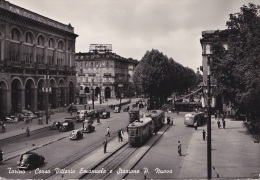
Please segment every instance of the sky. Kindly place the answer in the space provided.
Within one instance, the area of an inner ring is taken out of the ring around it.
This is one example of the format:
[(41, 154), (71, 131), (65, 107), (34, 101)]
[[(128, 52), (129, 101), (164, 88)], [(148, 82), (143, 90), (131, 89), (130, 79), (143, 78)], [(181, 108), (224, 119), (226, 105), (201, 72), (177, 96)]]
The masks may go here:
[(227, 28), (226, 23), (229, 19), (229, 14), (240, 12), (240, 7), (251, 2), (260, 6), (260, 0), (159, 0), (6, 0), (11, 3), (64, 24), (71, 24), (74, 28), (74, 33), (79, 35), (76, 40), (76, 53), (81, 52), (89, 52), (89, 48), (90, 44), (112, 44), (112, 51), (117, 54), (123, 57), (141, 60), (146, 52), (156, 49), (168, 57), (173, 59), (184, 66), (192, 69), (196, 72), (198, 67), (202, 65), (202, 51), (200, 41), (202, 37), (202, 31), (209, 30), (222, 30)]

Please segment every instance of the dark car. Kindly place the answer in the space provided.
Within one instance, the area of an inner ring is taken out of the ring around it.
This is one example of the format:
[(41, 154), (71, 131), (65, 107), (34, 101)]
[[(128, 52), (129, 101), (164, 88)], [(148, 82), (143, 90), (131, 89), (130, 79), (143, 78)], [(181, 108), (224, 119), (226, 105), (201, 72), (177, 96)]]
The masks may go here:
[(69, 120), (65, 120), (61, 125), (59, 128), (60, 133), (62, 131), (67, 131), (75, 129), (74, 128), (74, 123), (73, 122)]
[(83, 124), (83, 132), (86, 133), (90, 133), (95, 131), (95, 126), (92, 125), (92, 122), (86, 121), (84, 121)]
[(51, 130), (56, 130), (60, 128), (62, 124), (58, 121), (54, 121), (52, 125), (50, 127)]
[(144, 108), (144, 104), (141, 102), (139, 102), (139, 106), (138, 104), (139, 108)]
[(44, 164), (44, 162), (45, 158), (43, 156), (33, 152), (27, 152), (23, 154), (22, 154), (19, 161), (17, 163), (17, 168), (20, 169), (25, 169), (25, 170), (39, 167), (39, 166)]
[(104, 112), (100, 113), (100, 118), (109, 118), (110, 116), (110, 112), (108, 111), (102, 111)]
[(67, 112), (77, 112), (78, 110), (77, 106), (73, 105), (69, 105), (67, 108)]
[(82, 139), (83, 138), (83, 134), (82, 131), (78, 130), (73, 130), (71, 134), (70, 133), (69, 137), (71, 140), (75, 140)]

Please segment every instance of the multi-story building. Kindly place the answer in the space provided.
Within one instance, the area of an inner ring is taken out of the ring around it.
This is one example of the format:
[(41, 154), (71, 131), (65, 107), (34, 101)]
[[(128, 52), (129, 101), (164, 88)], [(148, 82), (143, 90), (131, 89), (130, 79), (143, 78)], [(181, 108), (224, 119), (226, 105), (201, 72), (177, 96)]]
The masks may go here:
[[(211, 55), (212, 54), (212, 50), (211, 49), (212, 45), (216, 40), (222, 42), (223, 46), (227, 51), (228, 47), (228, 42), (227, 44), (229, 34), (229, 30), (209, 30), (207, 31), (202, 31), (202, 37), (200, 40), (201, 45), (202, 49), (202, 65), (200, 68), (203, 72), (203, 81), (206, 85), (207, 83), (207, 57)], [(213, 76), (211, 79), (211, 84), (216, 85), (216, 81)]]
[(0, 76), (0, 108), (3, 113), (8, 114), (26, 109), (33, 110), (41, 110), (47, 107), (54, 108), (68, 104), (75, 101), (76, 74), (75, 63), (75, 40), (78, 35), (74, 34), (74, 29), (70, 24), (66, 25), (10, 3), (4, 0), (0, 0)]
[[(202, 65), (200, 68), (203, 73), (203, 82), (205, 86), (207, 83), (207, 77), (208, 71), (207, 66), (208, 56), (210, 57), (211, 53), (212, 55), (212, 50), (211, 48), (213, 43), (217, 41), (221, 42), (226, 50), (228, 50), (228, 37), (230, 33), (228, 29), (226, 30), (214, 30), (202, 31), (202, 37), (200, 40), (201, 45), (202, 49)], [(223, 98), (221, 93), (215, 90), (214, 96), (216, 97), (216, 109), (219, 110), (225, 109), (227, 108), (223, 102), (224, 102)], [(217, 82), (211, 72), (211, 85), (216, 88)], [(210, 58), (210, 62), (211, 61), (214, 59)]]
[(92, 90), (95, 97), (95, 99), (103, 99), (119, 97), (128, 96), (134, 91), (132, 84), (133, 84), (133, 73), (135, 68), (138, 64), (138, 61), (131, 58), (124, 58), (112, 52), (112, 44), (91, 44), (89, 52), (85, 53), (80, 52), (76, 54), (77, 83), (79, 90), (79, 96), (78, 94), (79, 103), (86, 103), (86, 101), (91, 99)]

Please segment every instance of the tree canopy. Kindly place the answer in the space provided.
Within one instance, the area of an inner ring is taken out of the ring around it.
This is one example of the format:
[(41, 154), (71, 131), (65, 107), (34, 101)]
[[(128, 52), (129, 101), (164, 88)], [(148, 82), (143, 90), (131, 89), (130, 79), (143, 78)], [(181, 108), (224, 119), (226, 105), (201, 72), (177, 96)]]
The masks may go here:
[(147, 51), (136, 68), (133, 77), (134, 83), (136, 88), (140, 91), (151, 96), (162, 99), (168, 97), (175, 91), (179, 91), (185, 90), (194, 86), (197, 81), (197, 77), (195, 73), (192, 69), (183, 67), (183, 66), (176, 62), (171, 58), (169, 58), (165, 55), (157, 50)]
[(223, 95), (225, 99), (231, 102), (236, 109), (244, 109), (248, 113), (252, 113), (260, 110), (260, 16), (259, 18), (260, 10), (260, 6), (249, 3), (248, 6), (244, 5), (240, 8), (240, 12), (234, 14), (230, 14), (230, 18), (226, 23), (230, 32), (228, 39), (228, 50), (226, 51), (223, 47), (220, 42), (215, 42), (212, 47), (212, 54), (214, 70), (214, 75), (218, 82), (223, 92)]

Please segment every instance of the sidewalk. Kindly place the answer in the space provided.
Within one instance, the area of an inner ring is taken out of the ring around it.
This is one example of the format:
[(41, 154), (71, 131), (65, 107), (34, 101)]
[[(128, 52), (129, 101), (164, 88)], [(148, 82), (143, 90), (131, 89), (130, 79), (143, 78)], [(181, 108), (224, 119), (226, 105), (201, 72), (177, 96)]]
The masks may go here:
[[(231, 119), (226, 119), (226, 129), (220, 128), (219, 130), (217, 127), (217, 121), (212, 117), (212, 129), (211, 133), (212, 139), (212, 168), (212, 178), (253, 178), (259, 178), (260, 170), (260, 143), (255, 143), (251, 135), (247, 133), (242, 121), (234, 121)], [(207, 142), (203, 141), (202, 134), (202, 129), (207, 130), (206, 124), (203, 127), (198, 127), (198, 131), (194, 130), (193, 136), (190, 143), (187, 153), (188, 154), (185, 158), (181, 173), (179, 178), (207, 178)]]

